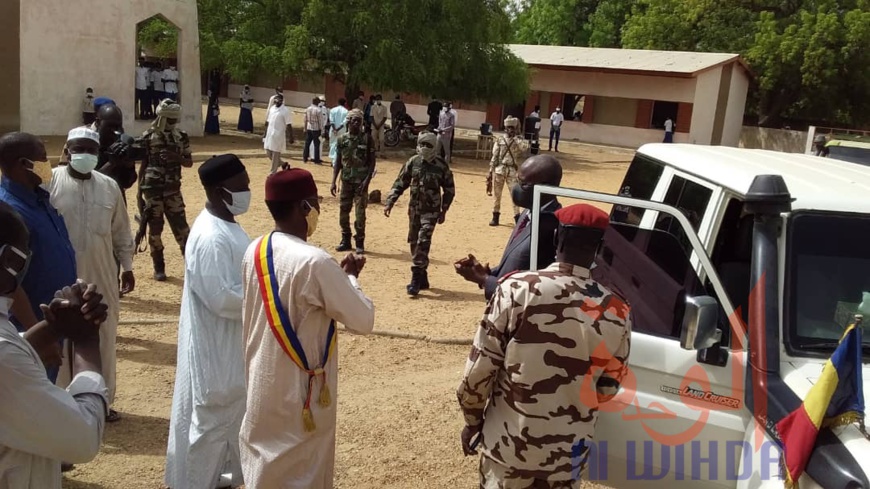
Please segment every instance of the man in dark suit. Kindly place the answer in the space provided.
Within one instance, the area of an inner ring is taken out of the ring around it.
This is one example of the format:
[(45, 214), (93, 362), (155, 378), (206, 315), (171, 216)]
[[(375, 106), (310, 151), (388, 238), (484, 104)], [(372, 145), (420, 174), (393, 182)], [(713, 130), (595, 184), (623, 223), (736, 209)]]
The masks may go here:
[[(560, 186), (563, 169), (558, 160), (550, 155), (536, 155), (526, 160), (520, 167), (517, 173), (518, 182), (511, 191), (512, 200), (516, 205), (525, 209), (519, 217), (498, 266), (492, 269), (487, 265), (483, 265), (471, 254), (455, 263), (456, 272), (466, 280), (475, 283), (484, 290), (486, 299), (490, 299), (497, 287), (500, 278), (517, 271), (526, 271), (530, 269), (531, 246), (532, 239), (531, 212), (534, 185)], [(554, 214), (561, 206), (555, 196), (543, 194), (541, 198), (541, 207), (539, 226), (537, 268), (548, 267), (555, 259), (555, 246), (554, 235), (559, 223)]]

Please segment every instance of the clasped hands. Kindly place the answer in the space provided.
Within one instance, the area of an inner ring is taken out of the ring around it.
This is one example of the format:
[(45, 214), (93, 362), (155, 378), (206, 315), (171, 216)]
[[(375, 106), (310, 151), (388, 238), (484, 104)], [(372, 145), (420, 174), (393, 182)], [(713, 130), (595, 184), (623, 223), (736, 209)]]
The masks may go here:
[(462, 258), (454, 263), (454, 267), (457, 273), (467, 281), (477, 284), (481, 288), (485, 285), (486, 279), (491, 273), (491, 270), (488, 263), (485, 265), (481, 264), (471, 253), (466, 258)]

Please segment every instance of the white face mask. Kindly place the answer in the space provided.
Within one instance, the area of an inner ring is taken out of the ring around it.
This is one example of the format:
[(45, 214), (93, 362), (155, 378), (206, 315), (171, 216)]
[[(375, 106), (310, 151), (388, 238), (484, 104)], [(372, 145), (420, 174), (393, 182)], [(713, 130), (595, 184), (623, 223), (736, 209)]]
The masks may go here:
[(99, 156), (87, 153), (81, 153), (77, 154), (70, 154), (70, 166), (77, 172), (83, 174), (89, 174), (95, 169), (98, 163), (98, 157)]
[(243, 214), (247, 212), (250, 206), (252, 196), (250, 191), (232, 192), (224, 188), (223, 190), (232, 196), (232, 203), (227, 203), (225, 199), (224, 202), (229, 212), (235, 216)]

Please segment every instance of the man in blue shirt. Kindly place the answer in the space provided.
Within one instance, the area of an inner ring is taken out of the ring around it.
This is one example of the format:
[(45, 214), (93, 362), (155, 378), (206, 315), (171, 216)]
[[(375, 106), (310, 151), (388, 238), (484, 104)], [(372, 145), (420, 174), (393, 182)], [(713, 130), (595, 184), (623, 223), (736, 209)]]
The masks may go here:
[[(38, 138), (30, 134), (15, 132), (0, 136), (0, 200), (12, 206), (24, 219), (29, 229), (32, 258), (29, 270), (16, 293), (12, 309), (12, 321), (20, 331), (25, 331), (44, 318), (38, 305), (50, 303), (56, 291), (76, 281), (77, 276), (75, 254), (63, 219), (51, 205), (48, 192), (40, 187), (49, 185), (52, 173), (44, 145)], [(58, 347), (57, 365), (47, 365), (47, 372), (52, 383), (56, 380), (60, 358)]]

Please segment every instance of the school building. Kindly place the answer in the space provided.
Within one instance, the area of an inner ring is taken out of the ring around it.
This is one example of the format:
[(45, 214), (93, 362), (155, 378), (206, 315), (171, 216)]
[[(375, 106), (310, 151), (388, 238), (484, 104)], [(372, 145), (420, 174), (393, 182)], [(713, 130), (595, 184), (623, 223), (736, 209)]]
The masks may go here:
[[(530, 95), (523, 103), (511, 106), (453, 101), (459, 127), (475, 129), (486, 122), (501, 130), (503, 120), (510, 114), (523, 120), (537, 104), (541, 106), (542, 122), (541, 136), (545, 140), (550, 131), (549, 115), (560, 106), (566, 119), (560, 137), (592, 143), (634, 147), (663, 140), (664, 122), (669, 116), (675, 123), (674, 141), (710, 145), (738, 146), (751, 74), (738, 54), (682, 52), (527, 45), (509, 45), (510, 49), (531, 67)], [(306, 75), (281, 81), (264, 77), (249, 82), (258, 101), (264, 102), (273, 94), (275, 85), (282, 85), (287, 105), (306, 107), (314, 96), (325, 96), (330, 107), (344, 94), (344, 86), (330, 76)], [(402, 93), (402, 97), (411, 116), (420, 123), (427, 121), (426, 106), (431, 99), (425, 95)], [(387, 105), (396, 95), (391, 92), (379, 92), (363, 87), (366, 98), (372, 93), (381, 93)], [(230, 83), (227, 94), (233, 98), (241, 91), (241, 84)]]

